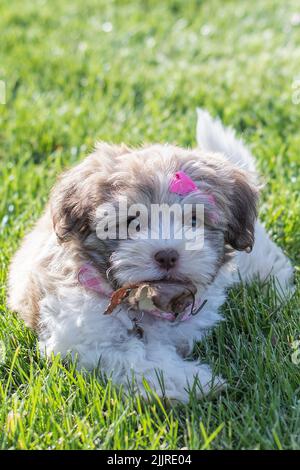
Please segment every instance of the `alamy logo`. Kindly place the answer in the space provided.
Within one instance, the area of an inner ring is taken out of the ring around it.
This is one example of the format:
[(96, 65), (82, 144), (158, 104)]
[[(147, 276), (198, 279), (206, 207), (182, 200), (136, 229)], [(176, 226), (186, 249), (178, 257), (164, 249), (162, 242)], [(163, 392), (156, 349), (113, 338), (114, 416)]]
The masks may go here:
[(0, 104), (6, 104), (6, 86), (4, 81), (0, 80)]
[(123, 240), (127, 239), (142, 240), (150, 239), (151, 240), (172, 240), (170, 239), (183, 240), (186, 242), (185, 248), (188, 250), (198, 250), (203, 248), (204, 244), (204, 204), (175, 204), (171, 205), (165, 204), (151, 204), (150, 208), (142, 204), (133, 204), (128, 206), (126, 199), (120, 201), (117, 207), (112, 204), (104, 204), (98, 207), (96, 215), (97, 220), (96, 229), (97, 237), (102, 240), (113, 239)]
[(5, 362), (6, 350), (4, 342), (1, 339), (0, 341), (0, 364)]
[(297, 78), (293, 81), (292, 86), (292, 91), (293, 89), (292, 98), (292, 103), (296, 105), (300, 104), (300, 78)]
[(293, 364), (298, 365), (300, 364), (300, 338), (299, 340), (295, 340), (291, 343), (291, 347), (293, 351), (291, 355), (291, 359), (293, 363)]

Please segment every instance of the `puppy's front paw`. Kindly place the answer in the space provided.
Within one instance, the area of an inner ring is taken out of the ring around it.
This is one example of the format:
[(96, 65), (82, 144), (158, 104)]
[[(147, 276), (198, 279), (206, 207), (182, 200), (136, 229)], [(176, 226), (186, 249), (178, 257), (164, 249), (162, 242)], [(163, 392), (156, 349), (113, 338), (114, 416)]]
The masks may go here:
[(191, 377), (187, 377), (188, 388), (188, 392), (190, 396), (195, 394), (199, 399), (209, 394), (218, 394), (226, 388), (226, 383), (224, 379), (219, 376), (213, 375), (209, 366), (204, 364), (198, 366), (194, 366), (193, 371), (191, 371)]
[(225, 388), (226, 384), (224, 380), (221, 377), (213, 375), (209, 366), (205, 364), (198, 364), (194, 362), (183, 361), (184, 365), (182, 368), (178, 368), (177, 373), (172, 376), (164, 376), (164, 389), (163, 391), (164, 397), (173, 402), (175, 401), (179, 402), (188, 403), (190, 399), (195, 396), (200, 399), (209, 394), (220, 393)]

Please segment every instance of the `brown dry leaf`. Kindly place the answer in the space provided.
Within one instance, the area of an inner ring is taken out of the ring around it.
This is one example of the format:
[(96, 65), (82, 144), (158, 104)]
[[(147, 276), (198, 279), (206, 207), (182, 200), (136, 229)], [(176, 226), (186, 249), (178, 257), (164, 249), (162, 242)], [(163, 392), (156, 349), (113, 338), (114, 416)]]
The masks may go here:
[(172, 311), (175, 313), (181, 313), (188, 305), (193, 303), (194, 297), (196, 290), (195, 286), (191, 283), (185, 283), (173, 281), (154, 281), (145, 283), (125, 286), (115, 291), (111, 298), (111, 301), (105, 312), (107, 314), (111, 314), (116, 307), (122, 303), (125, 302), (134, 310), (150, 311), (154, 309), (159, 309), (163, 311)]
[(130, 291), (130, 288), (123, 287), (117, 290), (112, 294), (110, 302), (104, 313), (105, 314), (111, 314), (117, 306), (121, 304), (123, 300), (127, 297)]

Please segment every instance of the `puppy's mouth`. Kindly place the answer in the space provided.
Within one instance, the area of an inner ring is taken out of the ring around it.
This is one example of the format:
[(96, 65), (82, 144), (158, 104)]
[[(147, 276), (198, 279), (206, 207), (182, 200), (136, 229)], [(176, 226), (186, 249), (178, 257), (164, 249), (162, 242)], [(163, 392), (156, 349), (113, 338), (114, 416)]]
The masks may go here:
[(107, 280), (110, 283), (114, 290), (121, 288), (129, 284), (134, 284), (152, 282), (164, 282), (193, 283), (193, 280), (187, 277), (180, 274), (180, 273), (171, 271), (164, 273), (158, 273), (155, 275), (150, 275), (144, 278), (139, 276), (129, 276), (128, 281), (124, 281), (119, 278), (117, 269), (110, 265), (108, 269), (104, 273)]
[(124, 286), (116, 290), (111, 297), (111, 301), (105, 313), (110, 313), (121, 303), (127, 303), (129, 309), (136, 311), (150, 312), (154, 313), (158, 311), (163, 312), (169, 312), (168, 315), (173, 315), (175, 320), (181, 314), (183, 314), (188, 308), (193, 315), (195, 303), (195, 297), (197, 290), (196, 286), (190, 282), (186, 283), (165, 280), (159, 281), (150, 281), (124, 285)]
[(184, 282), (164, 279), (151, 284), (155, 287), (155, 294), (152, 299), (154, 304), (159, 310), (163, 311), (167, 311), (173, 312), (176, 316), (183, 312), (189, 307), (193, 308), (195, 301), (195, 297), (197, 290), (196, 286), (191, 282)]
[[(154, 276), (141, 277), (137, 276), (131, 277), (126, 281), (118, 278), (117, 273), (114, 269), (110, 269), (108, 275), (108, 279), (116, 294), (120, 291), (121, 295), (126, 292), (137, 292), (137, 295), (132, 296), (131, 306), (136, 310), (150, 310), (150, 304), (152, 308), (164, 312), (173, 312), (176, 316), (189, 309), (193, 309), (196, 304), (196, 295), (198, 290), (194, 281), (181, 274), (177, 271), (170, 271), (163, 273), (158, 273)], [(147, 301), (144, 305), (139, 295), (144, 293), (147, 292)]]

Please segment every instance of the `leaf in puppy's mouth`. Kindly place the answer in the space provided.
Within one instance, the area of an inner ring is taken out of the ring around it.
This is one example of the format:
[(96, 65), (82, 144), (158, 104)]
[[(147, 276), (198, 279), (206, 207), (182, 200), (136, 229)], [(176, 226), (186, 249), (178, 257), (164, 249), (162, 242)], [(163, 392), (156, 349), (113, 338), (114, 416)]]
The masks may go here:
[(197, 288), (190, 282), (185, 283), (178, 281), (173, 281), (162, 280), (158, 281), (143, 282), (138, 284), (134, 284), (122, 287), (113, 293), (110, 303), (106, 309), (105, 314), (111, 314), (119, 304), (125, 304), (133, 310), (148, 311), (158, 309), (165, 312), (172, 312), (176, 315), (182, 313), (189, 305), (193, 305)]

